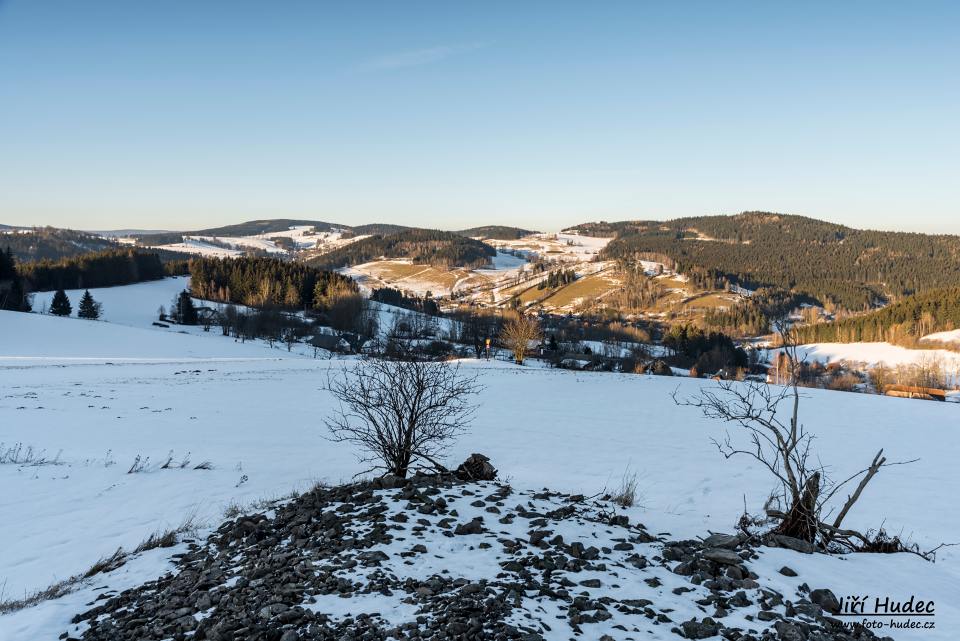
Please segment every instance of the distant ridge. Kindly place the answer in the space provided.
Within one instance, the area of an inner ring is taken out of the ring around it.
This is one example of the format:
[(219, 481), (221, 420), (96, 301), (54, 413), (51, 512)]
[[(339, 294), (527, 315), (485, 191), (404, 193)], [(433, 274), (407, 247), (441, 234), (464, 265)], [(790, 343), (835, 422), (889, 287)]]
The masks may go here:
[(960, 236), (899, 232), (861, 230), (797, 215), (752, 211), (730, 216), (708, 216), (681, 218), (665, 221), (632, 221), (584, 223), (568, 229), (590, 235), (615, 237), (603, 250), (601, 257), (612, 260), (628, 260), (645, 256), (661, 257), (679, 271), (689, 274), (703, 287), (737, 285), (751, 289), (774, 287), (809, 296), (822, 304), (839, 306), (851, 310), (868, 309), (906, 295), (960, 283)]

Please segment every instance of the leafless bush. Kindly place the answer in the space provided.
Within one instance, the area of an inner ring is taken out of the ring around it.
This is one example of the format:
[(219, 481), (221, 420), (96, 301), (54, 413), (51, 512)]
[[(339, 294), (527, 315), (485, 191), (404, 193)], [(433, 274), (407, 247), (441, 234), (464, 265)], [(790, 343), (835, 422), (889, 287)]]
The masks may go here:
[[(191, 461), (190, 459), (191, 453), (187, 452), (181, 460), (177, 461), (174, 460), (174, 451), (170, 450), (162, 465), (150, 466), (150, 457), (144, 457), (138, 453), (127, 472), (129, 474), (151, 472), (151, 471), (173, 469), (189, 469)], [(192, 467), (195, 470), (212, 470), (214, 466), (211, 461), (204, 461)]]
[(0, 592), (0, 615), (31, 607), (43, 601), (56, 599), (71, 593), (79, 587), (79, 583), (83, 577), (79, 575), (54, 583), (46, 588), (29, 593), (20, 598), (8, 599)]
[(475, 408), (467, 399), (481, 390), (476, 376), (461, 375), (459, 366), (420, 360), (366, 359), (337, 375), (329, 374), (326, 387), (339, 402), (338, 410), (325, 421), (332, 441), (353, 443), (362, 449), (361, 461), (372, 465), (362, 473), (379, 470), (404, 478), (412, 466), (424, 463), (435, 469), (444, 469), (437, 461), (455, 437), (461, 434), (474, 415)]
[(636, 472), (624, 471), (617, 487), (611, 491), (607, 491), (610, 500), (616, 504), (624, 508), (636, 506), (638, 491), (638, 478)]
[[(747, 439), (734, 439), (729, 432), (723, 441), (713, 440), (726, 459), (742, 454), (758, 461), (778, 481), (779, 489), (772, 494), (765, 507), (766, 516), (775, 524), (773, 532), (828, 547), (833, 541), (842, 546), (852, 538), (863, 538), (857, 532), (841, 528), (843, 521), (870, 481), (884, 467), (901, 464), (906, 462), (888, 462), (881, 449), (873, 458), (870, 465), (840, 482), (834, 481), (812, 453), (813, 434), (805, 430), (799, 419), (800, 397), (796, 373), (799, 369), (796, 346), (788, 326), (782, 322), (777, 324), (785, 356), (778, 363), (782, 385), (774, 386), (753, 382), (742, 384), (721, 381), (715, 390), (705, 390), (692, 399), (674, 399), (678, 404), (700, 408), (706, 417), (737, 425)], [(843, 488), (855, 481), (859, 482), (840, 507), (831, 524), (824, 521), (834, 513), (829, 503)], [(781, 410), (784, 405), (790, 408), (788, 418), (782, 418)]]
[(165, 548), (174, 546), (184, 534), (195, 533), (198, 527), (195, 514), (190, 514), (177, 528), (162, 530), (152, 534), (137, 546), (132, 553), (126, 551), (121, 547), (110, 555), (100, 559), (84, 572), (55, 583), (48, 587), (25, 595), (18, 599), (6, 599), (0, 592), (0, 615), (30, 607), (47, 600), (56, 599), (76, 591), (88, 579), (100, 574), (110, 572), (123, 566), (135, 554), (158, 548)]
[(0, 464), (6, 464), (19, 465), (31, 467), (49, 465), (60, 465), (64, 464), (60, 459), (63, 450), (60, 450), (52, 459), (47, 456), (46, 450), (36, 450), (31, 446), (25, 446), (20, 441), (8, 447), (4, 443), (0, 442)]
[(122, 548), (119, 548), (111, 555), (100, 559), (89, 568), (82, 576), (82, 578), (89, 578), (98, 574), (109, 572), (118, 568), (126, 563), (128, 555)]
[(541, 338), (541, 332), (539, 323), (535, 318), (518, 314), (504, 325), (500, 337), (502, 343), (510, 350), (518, 364), (522, 364), (529, 348), (530, 343)]
[(835, 391), (855, 391), (861, 383), (860, 378), (852, 372), (839, 372), (827, 379), (826, 388)]
[(139, 453), (135, 458), (131, 466), (128, 470), (127, 474), (140, 473), (148, 471), (149, 467), (149, 457), (144, 458), (143, 459)]

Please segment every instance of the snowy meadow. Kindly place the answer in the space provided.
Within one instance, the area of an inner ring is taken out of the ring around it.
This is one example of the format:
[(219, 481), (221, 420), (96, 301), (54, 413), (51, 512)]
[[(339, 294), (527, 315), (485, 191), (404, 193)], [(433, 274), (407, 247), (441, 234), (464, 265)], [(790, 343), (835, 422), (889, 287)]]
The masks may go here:
[[(129, 552), (153, 534), (189, 525), (193, 536), (203, 536), (229, 513), (313, 487), (349, 481), (363, 468), (351, 446), (329, 442), (322, 420), (333, 410), (334, 399), (322, 387), (328, 373), (352, 365), (353, 358), (318, 359), (203, 332), (184, 333), (149, 326), (149, 319), (181, 284), (173, 280), (121, 288), (104, 297), (104, 322), (0, 312), (0, 440), (3, 452), (19, 447), (16, 458), (0, 465), (0, 588), (4, 600), (20, 598), (81, 573), (120, 548)], [(679, 540), (732, 531), (744, 508), (758, 513), (772, 486), (771, 477), (750, 458), (723, 459), (710, 437), (723, 438), (726, 427), (672, 401), (717, 383), (696, 379), (563, 371), (468, 359), (451, 365), (478, 375), (483, 388), (475, 421), (447, 454), (453, 465), (475, 451), (488, 455), (504, 479), (517, 487), (594, 495), (616, 487), (625, 476), (637, 475), (638, 498), (625, 512), (652, 531)], [(833, 475), (841, 479), (863, 467), (880, 447), (897, 460), (919, 459), (916, 463), (882, 470), (848, 517), (848, 526), (864, 531), (881, 527), (925, 549), (960, 540), (960, 515), (953, 507), (960, 480), (954, 463), (960, 458), (957, 405), (817, 390), (803, 390), (800, 419), (816, 436), (814, 450)], [(960, 548), (947, 547), (932, 564), (911, 554), (828, 557), (771, 549), (760, 563), (796, 568), (798, 577), (777, 576), (780, 590), (793, 591), (799, 583), (826, 584), (840, 593), (912, 595), (937, 601), (937, 629), (899, 632), (894, 638), (951, 639), (960, 623)], [(78, 592), (0, 616), (0, 640), (56, 638), (102, 585), (118, 589), (162, 574), (179, 546), (143, 552), (114, 572), (81, 582)]]

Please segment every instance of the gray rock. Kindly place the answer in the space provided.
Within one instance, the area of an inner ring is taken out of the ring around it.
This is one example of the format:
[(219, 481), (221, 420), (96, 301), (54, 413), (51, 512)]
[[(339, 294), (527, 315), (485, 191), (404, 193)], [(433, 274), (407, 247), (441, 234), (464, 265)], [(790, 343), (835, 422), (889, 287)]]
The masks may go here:
[(719, 633), (720, 626), (710, 619), (705, 619), (701, 621), (692, 620), (681, 623), (681, 627), (684, 637), (691, 639), (703, 639), (715, 636)]
[(714, 548), (735, 549), (741, 542), (741, 536), (718, 533), (708, 536), (702, 541), (705, 548)]
[(783, 566), (779, 571), (779, 573), (785, 576), (790, 577), (794, 577), (798, 575), (794, 570), (787, 566)]
[(735, 552), (731, 550), (720, 548), (712, 548), (704, 551), (702, 555), (706, 559), (717, 563), (729, 565), (739, 565), (742, 561), (741, 557)]
[(463, 523), (457, 525), (454, 532), (457, 535), (466, 535), (479, 534), (483, 532), (483, 524), (481, 519), (475, 519), (467, 523), (463, 524)]
[(798, 625), (785, 621), (778, 621), (773, 625), (777, 632), (778, 638), (781, 641), (805, 641), (806, 638), (801, 629)]
[(466, 480), (480, 480), (491, 481), (496, 478), (497, 471), (490, 462), (489, 458), (482, 454), (474, 453), (457, 467), (456, 474), (459, 478)]
[(826, 611), (836, 615), (840, 610), (840, 605), (838, 599), (830, 589), (815, 589), (810, 592), (810, 600), (821, 607)]
[(805, 554), (812, 554), (816, 548), (812, 543), (792, 537), (776, 534), (770, 536), (771, 541), (780, 547), (787, 548)]

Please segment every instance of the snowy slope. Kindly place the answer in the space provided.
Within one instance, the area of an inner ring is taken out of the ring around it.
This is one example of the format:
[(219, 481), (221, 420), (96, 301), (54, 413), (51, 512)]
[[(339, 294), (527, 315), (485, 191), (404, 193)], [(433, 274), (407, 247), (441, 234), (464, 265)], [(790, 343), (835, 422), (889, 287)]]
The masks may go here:
[(873, 365), (884, 363), (889, 366), (917, 364), (926, 361), (939, 360), (948, 371), (953, 372), (960, 370), (960, 352), (941, 349), (911, 349), (883, 342), (864, 342), (862, 343), (819, 343), (800, 346), (798, 351), (810, 361), (816, 361), (827, 363), (843, 361)]
[[(183, 276), (120, 286), (90, 289), (91, 294), (96, 301), (102, 304), (101, 320), (136, 327), (152, 327), (151, 323), (157, 320), (159, 307), (170, 308), (172, 300), (182, 291), (189, 288), (190, 276)], [(33, 308), (37, 313), (49, 309), (54, 292), (35, 292), (33, 300)], [(75, 317), (84, 289), (65, 291), (70, 300)]]
[(61, 364), (76, 362), (167, 361), (171, 362), (206, 361), (213, 359), (274, 359), (290, 355), (285, 351), (273, 350), (254, 342), (240, 343), (213, 331), (204, 336), (179, 332), (175, 329), (161, 330), (142, 329), (103, 322), (34, 314), (0, 311), (0, 366), (7, 367), (16, 365)]
[(960, 329), (953, 330), (938, 332), (924, 336), (921, 340), (926, 341), (949, 343), (960, 343)]
[[(18, 516), (0, 523), (0, 584), (7, 599), (78, 573), (119, 547), (130, 550), (154, 531), (177, 526), (190, 517), (215, 526), (227, 505), (284, 495), (319, 481), (347, 481), (361, 469), (353, 449), (324, 440), (322, 419), (333, 407), (333, 399), (321, 389), (328, 372), (352, 365), (352, 360), (319, 361), (288, 356), (285, 351), (237, 343), (214, 332), (197, 336), (143, 326), (184, 284), (183, 278), (95, 291), (104, 304), (107, 323), (0, 311), (0, 443), (19, 443), (60, 456), (58, 466), (0, 465), (0, 513)], [(744, 505), (758, 511), (771, 486), (767, 474), (748, 459), (724, 461), (709, 440), (724, 435), (723, 427), (671, 402), (671, 391), (686, 395), (716, 383), (704, 380), (546, 370), (494, 362), (463, 361), (463, 369), (478, 374), (484, 388), (476, 421), (449, 454), (454, 462), (475, 451), (489, 455), (504, 477), (520, 488), (547, 487), (590, 495), (616, 485), (625, 471), (638, 473), (640, 499), (630, 516), (678, 539), (731, 530)], [(960, 512), (933, 506), (952, 506), (960, 482), (954, 464), (960, 456), (955, 405), (820, 390), (805, 390), (801, 420), (817, 434), (816, 448), (836, 478), (857, 471), (881, 446), (892, 459), (921, 459), (917, 464), (882, 471), (847, 520), (850, 526), (865, 530), (881, 525), (927, 548), (957, 539)], [(960, 551), (946, 547), (935, 566), (912, 558), (857, 556), (840, 559), (766, 556), (790, 567), (802, 566), (819, 582), (852, 592), (890, 586), (940, 601), (939, 634), (894, 637), (947, 640), (960, 622), (955, 594), (960, 593)], [(84, 592), (0, 619), (0, 641), (55, 636), (92, 594)], [(114, 586), (156, 576), (173, 548), (146, 555), (109, 579)], [(171, 450), (176, 460), (212, 461), (213, 470), (157, 469)], [(146, 472), (127, 474), (136, 456), (151, 460)], [(395, 311), (381, 308), (383, 322)]]
[(240, 250), (225, 248), (210, 244), (201, 240), (185, 238), (183, 242), (156, 246), (159, 248), (177, 252), (197, 254), (202, 256), (213, 257), (234, 257), (244, 255), (244, 251)]
[[(192, 514), (213, 524), (227, 504), (283, 494), (318, 480), (346, 481), (360, 469), (350, 448), (325, 441), (320, 420), (331, 407), (331, 397), (319, 390), (328, 368), (343, 368), (349, 361), (319, 362), (307, 359), (272, 362), (218, 362), (188, 367), (161, 364), (5, 369), (0, 373), (0, 441), (26, 443), (60, 455), (68, 465), (40, 467), (0, 466), (0, 486), (17, 489), (0, 497), (0, 510), (20, 517), (3, 527), (4, 553), (0, 570), (8, 595), (39, 587), (82, 570), (120, 546), (129, 549), (157, 529), (175, 526)], [(725, 462), (708, 440), (723, 431), (691, 410), (674, 406), (669, 392), (692, 393), (710, 381), (528, 369), (494, 363), (465, 362), (463, 366), (480, 374), (484, 389), (477, 421), (450, 454), (455, 461), (476, 450), (489, 454), (503, 475), (520, 487), (551, 487), (592, 494), (615, 484), (626, 469), (639, 473), (642, 505), (631, 514), (657, 532), (669, 531), (677, 538), (730, 529), (744, 506), (759, 507), (771, 485), (765, 474), (747, 460)], [(960, 444), (955, 437), (956, 409), (949, 405), (809, 389), (804, 406), (804, 423), (818, 433), (817, 446), (839, 477), (856, 469), (880, 446), (897, 459), (922, 458), (917, 465), (890, 469), (879, 475), (849, 518), (849, 525), (866, 529), (880, 525), (916, 540), (926, 547), (954, 539), (960, 528), (960, 514), (953, 510), (929, 510), (928, 505), (950, 505), (957, 488), (953, 463), (960, 455)], [(936, 566), (905, 565), (902, 579), (923, 595), (936, 583), (960, 587), (957, 551), (947, 548)], [(213, 470), (154, 470), (139, 474), (126, 474), (137, 454), (161, 462), (169, 452), (215, 463)], [(93, 330), (98, 324), (63, 320)], [(836, 576), (836, 565), (821, 571)], [(58, 320), (21, 314), (31, 320)]]

